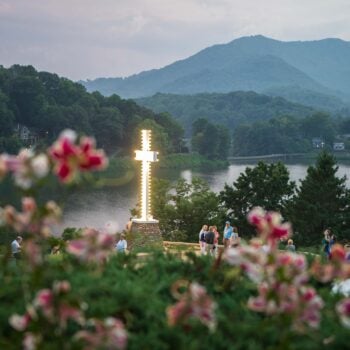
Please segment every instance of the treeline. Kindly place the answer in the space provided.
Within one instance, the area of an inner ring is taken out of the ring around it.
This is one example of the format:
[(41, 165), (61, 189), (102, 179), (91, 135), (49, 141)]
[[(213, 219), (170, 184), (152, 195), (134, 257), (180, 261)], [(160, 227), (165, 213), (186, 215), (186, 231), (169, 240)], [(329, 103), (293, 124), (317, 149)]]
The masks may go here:
[(18, 124), (28, 127), (42, 145), (46, 145), (57, 137), (63, 128), (71, 128), (80, 133), (94, 135), (100, 147), (110, 151), (129, 152), (137, 143), (137, 130), (146, 127), (153, 129), (155, 134), (153, 145), (165, 153), (177, 152), (184, 150), (183, 139), (183, 127), (166, 113), (158, 114), (137, 105), (134, 101), (122, 99), (116, 95), (105, 97), (98, 92), (88, 93), (83, 86), (68, 79), (46, 72), (38, 72), (31, 66), (15, 65), (7, 69), (0, 65), (0, 151), (15, 152), (23, 143), (14, 130)]
[[(280, 153), (304, 153), (313, 150), (312, 138), (318, 138), (324, 142), (326, 149), (332, 149), (333, 142), (337, 140), (337, 136), (350, 133), (350, 118), (333, 118), (327, 114), (318, 112), (304, 118), (298, 118), (287, 116), (272, 119), (265, 121), (261, 121), (250, 124), (241, 125), (234, 130), (232, 138), (233, 142), (233, 154), (237, 156), (247, 156)], [(345, 143), (349, 146), (348, 140), (344, 139)]]
[(247, 214), (254, 206), (260, 206), (267, 210), (279, 211), (284, 219), (292, 223), (294, 234), (293, 238), (299, 246), (319, 245), (322, 241), (323, 231), (329, 227), (341, 241), (350, 241), (350, 191), (346, 186), (346, 177), (337, 177), (338, 166), (334, 157), (327, 153), (321, 153), (315, 165), (308, 168), (307, 175), (298, 185), (289, 179), (289, 171), (283, 163), (268, 164), (260, 161), (255, 167), (248, 167), (232, 185), (226, 184), (224, 189), (218, 194), (210, 191), (209, 186), (202, 180), (196, 178), (189, 183), (182, 179), (176, 184), (161, 180), (156, 181), (153, 187), (154, 200), (153, 205), (154, 214), (160, 221), (160, 226), (167, 240), (198, 242), (198, 233), (203, 224), (217, 225), (221, 234), (224, 223), (228, 218), (233, 225), (237, 226), (240, 234), (245, 240), (255, 236), (255, 231), (247, 222)]
[(168, 112), (180, 121), (185, 127), (186, 131), (190, 131), (192, 123), (197, 119), (204, 118), (210, 122), (214, 122), (223, 125), (231, 130), (243, 123), (251, 123), (260, 120), (266, 120), (284, 115), (290, 115), (298, 118), (310, 115), (315, 111), (315, 109), (291, 102), (281, 97), (273, 97), (256, 93), (252, 91), (236, 91), (228, 93), (203, 93), (191, 95), (182, 95), (158, 93), (151, 97), (135, 99), (138, 103), (157, 112)]

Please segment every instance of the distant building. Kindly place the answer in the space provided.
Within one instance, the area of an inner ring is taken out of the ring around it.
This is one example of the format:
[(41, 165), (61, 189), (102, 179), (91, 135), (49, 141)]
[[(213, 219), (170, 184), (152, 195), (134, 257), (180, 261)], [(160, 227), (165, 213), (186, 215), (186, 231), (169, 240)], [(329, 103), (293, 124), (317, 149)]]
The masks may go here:
[(24, 142), (25, 144), (30, 145), (34, 145), (37, 143), (38, 139), (37, 134), (29, 129), (28, 127), (20, 124), (17, 124), (17, 126), (15, 130), (15, 132), (20, 140)]
[(336, 151), (341, 151), (345, 150), (345, 146), (344, 142), (334, 142), (333, 145), (333, 150)]
[(323, 149), (325, 147), (325, 143), (323, 139), (319, 138), (313, 138), (312, 140), (312, 144), (313, 148), (319, 149)]

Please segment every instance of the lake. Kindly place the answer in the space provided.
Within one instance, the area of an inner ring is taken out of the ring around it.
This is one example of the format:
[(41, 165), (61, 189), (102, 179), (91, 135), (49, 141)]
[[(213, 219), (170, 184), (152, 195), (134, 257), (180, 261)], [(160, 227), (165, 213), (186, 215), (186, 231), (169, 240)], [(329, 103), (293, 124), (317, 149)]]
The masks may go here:
[[(87, 191), (76, 193), (70, 196), (65, 206), (64, 211), (63, 227), (83, 227), (90, 226), (98, 228), (102, 228), (108, 222), (112, 222), (116, 223), (119, 229), (123, 229), (130, 216), (130, 209), (136, 206), (138, 195), (139, 179), (135, 178), (128, 184), (123, 186), (94, 189)], [(192, 177), (197, 176), (207, 181), (211, 189), (216, 192), (220, 192), (223, 188), (225, 183), (232, 184), (239, 176), (244, 171), (247, 166), (255, 166), (252, 164), (240, 164), (231, 164), (227, 169), (207, 172), (203, 171), (183, 170), (159, 170), (155, 176), (175, 181), (181, 177), (191, 182)], [(298, 182), (306, 176), (308, 164), (286, 164), (289, 171), (291, 180)], [(350, 175), (350, 164), (339, 164), (338, 176)], [(350, 187), (350, 180), (348, 177), (346, 186)]]

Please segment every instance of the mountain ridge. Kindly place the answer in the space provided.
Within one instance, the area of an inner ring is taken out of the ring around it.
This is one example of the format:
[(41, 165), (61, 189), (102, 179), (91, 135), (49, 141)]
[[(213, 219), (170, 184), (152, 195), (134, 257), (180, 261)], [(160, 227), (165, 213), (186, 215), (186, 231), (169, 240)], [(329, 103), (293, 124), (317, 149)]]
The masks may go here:
[(299, 85), (301, 89), (308, 89), (312, 91), (329, 95), (335, 95), (342, 98), (350, 96), (350, 69), (348, 63), (350, 59), (350, 42), (335, 38), (331, 38), (309, 41), (293, 41), (285, 42), (259, 35), (247, 37), (243, 37), (233, 40), (226, 44), (217, 44), (203, 49), (188, 58), (176, 61), (161, 68), (146, 71), (123, 78), (101, 78), (80, 82), (90, 91), (97, 90), (106, 95), (115, 93), (126, 98), (131, 98), (151, 96), (158, 92), (173, 93), (229, 92), (239, 90), (262, 92), (269, 89), (274, 88)]

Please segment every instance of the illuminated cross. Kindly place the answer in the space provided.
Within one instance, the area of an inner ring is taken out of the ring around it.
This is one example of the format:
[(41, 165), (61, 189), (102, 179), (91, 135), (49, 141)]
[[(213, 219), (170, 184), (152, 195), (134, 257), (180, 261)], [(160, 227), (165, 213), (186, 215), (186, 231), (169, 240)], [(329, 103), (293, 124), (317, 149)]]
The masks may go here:
[(142, 144), (142, 150), (135, 150), (136, 155), (135, 159), (141, 161), (142, 161), (141, 170), (141, 217), (132, 221), (153, 222), (157, 222), (157, 220), (154, 220), (151, 211), (151, 162), (156, 162), (157, 160), (158, 152), (151, 151), (151, 130), (141, 130)]

